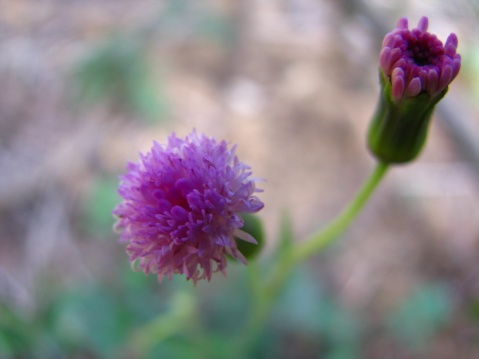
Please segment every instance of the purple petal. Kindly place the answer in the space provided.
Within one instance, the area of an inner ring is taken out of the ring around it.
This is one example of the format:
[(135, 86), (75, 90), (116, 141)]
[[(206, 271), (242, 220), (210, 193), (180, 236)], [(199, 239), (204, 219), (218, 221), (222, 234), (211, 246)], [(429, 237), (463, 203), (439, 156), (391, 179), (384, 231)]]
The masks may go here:
[(248, 233), (243, 231), (239, 229), (235, 229), (234, 234), (236, 237), (244, 241), (255, 244), (258, 244), (257, 240)]
[(384, 47), (381, 52), (380, 55), (379, 63), (381, 68), (385, 74), (389, 74), (390, 73), (391, 61), (391, 49), (388, 47)]
[(451, 82), (453, 73), (453, 69), (451, 65), (447, 65), (442, 69), (439, 81), (439, 85), (438, 87), (439, 91), (441, 91), (445, 89), (448, 85)]
[(434, 69), (430, 69), (428, 73), (427, 86), (428, 92), (431, 96), (437, 93), (438, 92), (439, 78), (437, 71)]
[(407, 86), (404, 92), (405, 95), (409, 97), (414, 97), (418, 95), (420, 93), (421, 89), (421, 80), (417, 77), (413, 79), (412, 79)]
[(453, 33), (451, 33), (448, 37), (444, 46), (445, 51), (446, 55), (447, 55), (452, 58), (456, 54), (456, 50), (458, 45), (458, 41), (457, 36)]
[(408, 29), (408, 19), (404, 17), (399, 20), (397, 24), (397, 28), (402, 29)]
[[(379, 56), (379, 65), (384, 74), (390, 77), (393, 97), (397, 100), (407, 97), (414, 97), (422, 93), (428, 93), (431, 97), (444, 90), (459, 72), (461, 65), (461, 57), (456, 52), (458, 44), (457, 36), (451, 32), (444, 45), (434, 34), (427, 32), (429, 22), (427, 17), (421, 17), (416, 28), (409, 30), (407, 18), (402, 18), (398, 21), (397, 28), (385, 36), (382, 49)], [(403, 72), (396, 71), (399, 67)]]
[(428, 27), (428, 18), (424, 16), (419, 20), (417, 28), (422, 32), (426, 32)]

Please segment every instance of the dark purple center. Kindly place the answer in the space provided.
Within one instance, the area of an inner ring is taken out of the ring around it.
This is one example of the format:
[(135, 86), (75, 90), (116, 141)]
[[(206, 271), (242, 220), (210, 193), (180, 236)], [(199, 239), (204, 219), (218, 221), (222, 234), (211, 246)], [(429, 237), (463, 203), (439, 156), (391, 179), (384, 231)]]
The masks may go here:
[(440, 65), (441, 59), (445, 52), (441, 41), (436, 36), (429, 33), (423, 33), (419, 31), (413, 31), (403, 35), (405, 42), (405, 52), (411, 61), (418, 66), (429, 66)]

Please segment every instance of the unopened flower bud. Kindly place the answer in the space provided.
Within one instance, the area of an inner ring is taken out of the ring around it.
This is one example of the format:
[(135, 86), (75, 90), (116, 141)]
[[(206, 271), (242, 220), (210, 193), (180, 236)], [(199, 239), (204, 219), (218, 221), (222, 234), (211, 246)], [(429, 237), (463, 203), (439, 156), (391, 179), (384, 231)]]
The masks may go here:
[(240, 215), (244, 222), (244, 226), (241, 228), (242, 232), (249, 235), (257, 241), (254, 242), (245, 240), (241, 240), (241, 237), (237, 242), (237, 248), (245, 258), (249, 260), (254, 258), (260, 253), (264, 246), (264, 231), (262, 222), (259, 217), (254, 214), (245, 212)]
[(383, 41), (382, 48), (379, 59), (381, 91), (377, 110), (370, 127), (368, 137), (369, 147), (373, 154), (380, 160), (386, 163), (402, 163), (411, 161), (418, 155), (423, 146), (426, 139), (429, 122), (435, 106), (444, 96), (448, 90), (448, 86), (457, 75), (461, 65), (461, 57), (456, 52), (458, 41), (455, 34), (450, 34), (444, 46), (435, 35), (427, 32), (428, 22), (427, 17), (422, 17), (419, 22), (417, 27), (409, 31), (407, 19), (400, 19), (396, 29), (386, 35)]

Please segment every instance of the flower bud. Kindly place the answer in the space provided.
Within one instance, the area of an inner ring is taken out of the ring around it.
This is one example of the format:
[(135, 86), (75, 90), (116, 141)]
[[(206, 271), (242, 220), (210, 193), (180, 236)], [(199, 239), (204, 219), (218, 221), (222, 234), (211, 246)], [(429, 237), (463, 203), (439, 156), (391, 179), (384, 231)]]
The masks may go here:
[(459, 72), (461, 61), (460, 55), (455, 53), (458, 43), (456, 34), (450, 34), (445, 45), (434, 35), (427, 32), (428, 22), (427, 17), (422, 17), (416, 29), (409, 30), (407, 19), (403, 18), (398, 23), (397, 28), (385, 36), (379, 59), (381, 91), (378, 106), (369, 130), (368, 137), (369, 147), (372, 153), (381, 161), (387, 163), (403, 163), (411, 161), (419, 154), (426, 140), (429, 122), (435, 106), (445, 96), (449, 85)]
[(242, 232), (247, 234), (254, 238), (255, 242), (251, 241), (241, 240), (237, 240), (237, 248), (242, 254), (245, 258), (249, 260), (254, 258), (260, 253), (264, 246), (264, 231), (263, 227), (262, 222), (259, 217), (253, 214), (244, 212), (240, 214), (244, 222), (244, 225), (241, 229)]

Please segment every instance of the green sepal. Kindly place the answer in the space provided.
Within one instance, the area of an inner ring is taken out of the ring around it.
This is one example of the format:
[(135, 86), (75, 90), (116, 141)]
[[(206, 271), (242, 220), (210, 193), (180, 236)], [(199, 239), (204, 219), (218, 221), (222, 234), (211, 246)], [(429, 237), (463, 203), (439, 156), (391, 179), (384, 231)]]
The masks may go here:
[(257, 244), (252, 243), (239, 239), (236, 240), (237, 248), (243, 255), (247, 259), (251, 259), (258, 255), (261, 251), (264, 245), (264, 231), (263, 227), (262, 222), (259, 217), (253, 214), (247, 213), (241, 213), (241, 217), (243, 218), (244, 222), (244, 226), (240, 229), (245, 232), (252, 236), (257, 242)]
[(381, 91), (377, 109), (369, 128), (368, 135), (368, 141), (369, 149), (376, 158), (384, 163), (404, 163), (409, 162), (417, 157), (425, 143), (430, 120), (435, 106), (444, 96), (447, 92), (447, 88), (439, 94), (432, 98), (426, 93), (421, 93), (414, 97), (404, 97), (399, 100), (395, 100), (392, 95), (392, 86), (389, 78), (380, 71)]

